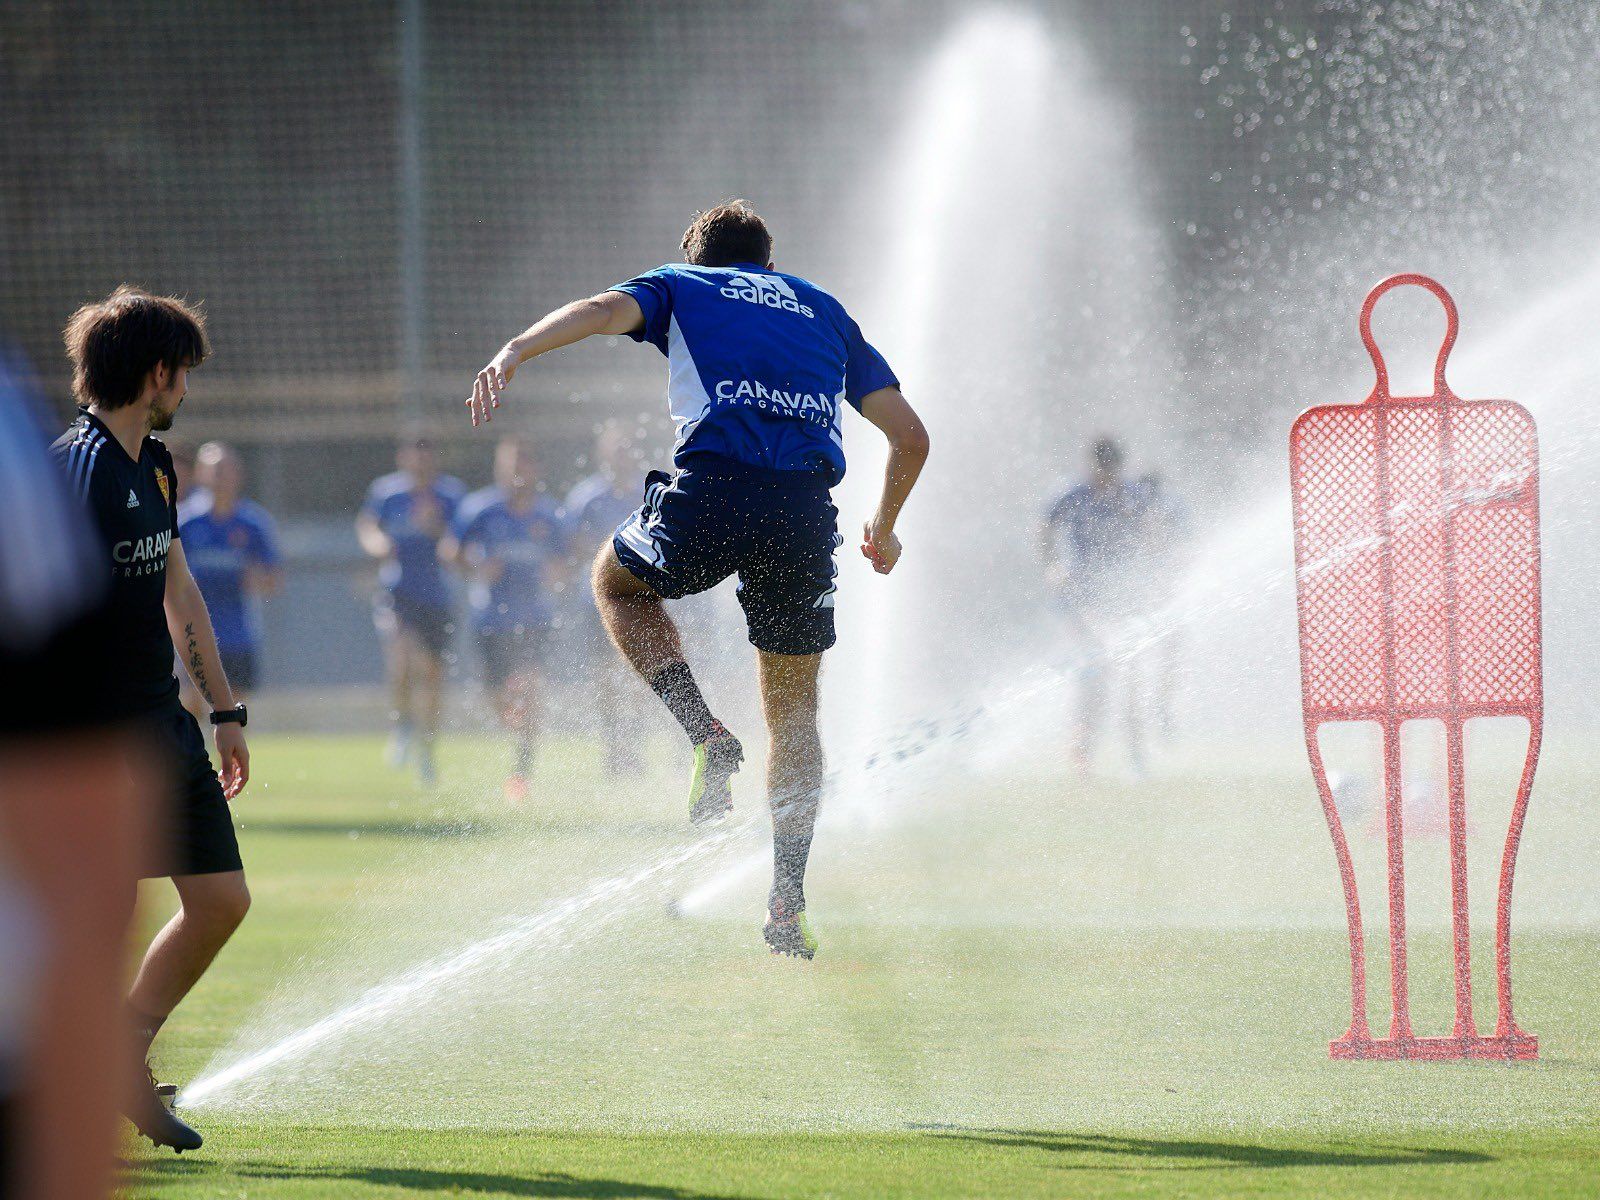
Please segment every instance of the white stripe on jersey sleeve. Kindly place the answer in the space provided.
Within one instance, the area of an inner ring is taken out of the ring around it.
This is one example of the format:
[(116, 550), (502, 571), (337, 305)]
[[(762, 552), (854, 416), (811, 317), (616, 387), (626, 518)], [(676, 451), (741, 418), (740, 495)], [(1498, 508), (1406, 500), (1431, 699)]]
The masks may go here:
[(80, 494), (80, 499), (87, 500), (98, 455), (106, 440), (103, 434), (94, 441), (93, 448), (88, 454)]
[(669, 370), (668, 393), (669, 410), (675, 425), (676, 444), (673, 449), (674, 458), (700, 421), (711, 411), (712, 403), (675, 315), (669, 318), (668, 352)]

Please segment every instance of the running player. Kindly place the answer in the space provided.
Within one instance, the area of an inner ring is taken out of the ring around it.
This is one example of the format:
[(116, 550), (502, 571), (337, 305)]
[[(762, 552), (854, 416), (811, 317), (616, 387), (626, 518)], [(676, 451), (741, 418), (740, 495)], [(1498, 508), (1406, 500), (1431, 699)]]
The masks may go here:
[(390, 764), (398, 769), (413, 761), (420, 781), (427, 787), (436, 781), (434, 750), (442, 701), (445, 656), (452, 634), (451, 597), (438, 552), (466, 490), (459, 480), (439, 473), (433, 446), (425, 436), (410, 436), (397, 449), (397, 470), (373, 482), (355, 523), (363, 551), (381, 563), (375, 621), (384, 644), (392, 691)]
[(280, 557), (274, 525), (266, 510), (244, 495), (244, 468), (236, 452), (224, 443), (212, 441), (201, 446), (195, 456), (194, 487), (187, 499), (179, 503), (179, 530), (195, 578), (207, 602), (224, 667), (237, 697), (246, 701), (259, 684), (259, 656), (262, 640), (259, 603), (281, 589)]
[[(244, 787), (249, 777), (245, 706), (237, 702), (221, 660), (204, 599), (189, 569), (178, 525), (172, 460), (153, 433), (169, 429), (184, 398), (188, 372), (205, 358), (207, 348), (200, 316), (176, 299), (158, 297), (124, 286), (104, 301), (80, 307), (66, 326), (66, 346), (74, 368), (74, 390), (82, 411), (52, 450), (98, 525), (114, 602), (101, 635), (117, 661), (117, 714), (142, 722), (149, 740), (167, 760), (172, 784), (170, 856), (144, 873), (172, 878), (181, 908), (150, 945), (130, 990), (129, 1005), (141, 1060), (171, 1012), (200, 978), (243, 919), (251, 903), (228, 804)], [(200, 1146), (200, 1135), (164, 1108), (147, 1064), (143, 1084), (128, 1111), (141, 1133), (179, 1151)], [(213, 771), (198, 724), (180, 705), (173, 667), (175, 641), (186, 670), (210, 708), (221, 773)]]
[(650, 472), (641, 508), (625, 521), (594, 561), (593, 584), (606, 626), (617, 646), (680, 722), (696, 752), (689, 816), (696, 824), (722, 819), (733, 806), (729, 782), (743, 759), (742, 745), (712, 714), (684, 658), (680, 638), (661, 601), (706, 590), (737, 572), (739, 597), (759, 660), (760, 687), (769, 734), (768, 793), (774, 824), (774, 879), (763, 936), (774, 952), (812, 958), (816, 945), (805, 916), (804, 877), (825, 770), (817, 718), (820, 654), (834, 643), (836, 513), (828, 493), (844, 474), (842, 410), (847, 401), (887, 435), (890, 450), (880, 504), (865, 527), (862, 550), (881, 574), (893, 570), (902, 550), (893, 527), (928, 455), (928, 433), (899, 390), (897, 378), (836, 299), (804, 279), (774, 269), (771, 237), (763, 220), (741, 200), (698, 213), (681, 241), (685, 258), (553, 311), (507, 344), (479, 374), (468, 402), (475, 423), (488, 419), (520, 363), (591, 336), (625, 334), (654, 345), (669, 357), (669, 403), (678, 429), (673, 472)]
[(501, 439), (494, 458), (494, 484), (465, 498), (458, 510), (453, 533), (440, 547), (444, 560), (458, 564), (469, 579), (473, 628), (482, 659), (485, 683), (494, 695), (502, 721), (515, 739), (515, 766), (504, 787), (507, 800), (516, 805), (526, 799), (539, 724), (540, 676), (554, 613), (552, 593), (564, 574), (565, 539), (558, 507), (539, 491), (537, 467), (526, 439), (514, 434)]
[[(571, 555), (587, 566), (602, 545), (608, 545), (616, 528), (638, 507), (638, 466), (628, 429), (623, 422), (613, 417), (602, 424), (596, 436), (594, 456), (595, 471), (574, 485), (564, 501)], [(586, 658), (586, 669), (594, 688), (605, 767), (611, 775), (632, 776), (644, 769), (640, 731), (643, 719), (640, 702), (647, 694), (609, 643), (591, 589), (584, 588), (582, 597), (574, 600), (582, 607), (577, 617), (579, 638)]]
[[(1143, 487), (1123, 477), (1124, 452), (1115, 440), (1103, 436), (1090, 447), (1088, 481), (1069, 488), (1050, 507), (1039, 533), (1048, 584), (1066, 621), (1080, 657), (1078, 708), (1071, 751), (1075, 767), (1088, 771), (1103, 727), (1103, 717), (1111, 696), (1111, 676), (1119, 671), (1113, 643), (1118, 624), (1137, 611), (1135, 566), (1145, 545), (1148, 499)], [(1144, 755), (1137, 691), (1130, 672), (1122, 689), (1129, 748), (1135, 771), (1143, 771)]]

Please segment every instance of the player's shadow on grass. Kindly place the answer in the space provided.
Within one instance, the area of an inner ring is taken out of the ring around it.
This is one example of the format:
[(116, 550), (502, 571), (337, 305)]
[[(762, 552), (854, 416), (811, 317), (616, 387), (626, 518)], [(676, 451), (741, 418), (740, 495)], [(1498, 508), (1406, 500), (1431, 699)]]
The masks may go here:
[[(1363, 1167), (1486, 1163), (1496, 1161), (1491, 1155), (1447, 1148), (1386, 1146), (1364, 1149), (1353, 1146), (1284, 1147), (1177, 1139), (1173, 1140), (1013, 1129), (985, 1129), (943, 1125), (917, 1125), (911, 1127), (938, 1139), (973, 1142), (1001, 1148), (1042, 1150), (1061, 1154), (1173, 1160), (1169, 1169), (1295, 1168), (1300, 1167)], [(1141, 1170), (1154, 1165), (1148, 1162), (1122, 1167), (1090, 1161), (1067, 1168), (1089, 1170)]]
[(157, 1187), (160, 1183), (184, 1178), (199, 1179), (211, 1173), (229, 1180), (252, 1179), (361, 1184), (453, 1193), (482, 1193), (569, 1200), (745, 1200), (737, 1196), (655, 1184), (596, 1177), (582, 1177), (560, 1172), (540, 1172), (524, 1176), (377, 1166), (322, 1167), (267, 1163), (220, 1164), (174, 1158), (135, 1162), (124, 1180), (124, 1188)]

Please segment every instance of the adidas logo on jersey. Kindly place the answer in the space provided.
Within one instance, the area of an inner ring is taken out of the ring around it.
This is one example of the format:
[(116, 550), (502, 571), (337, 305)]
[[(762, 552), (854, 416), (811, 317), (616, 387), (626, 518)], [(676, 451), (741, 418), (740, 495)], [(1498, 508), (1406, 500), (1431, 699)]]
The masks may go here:
[(126, 508), (136, 508), (141, 505), (134, 490), (130, 488), (126, 504)]
[(768, 307), (796, 313), (807, 318), (814, 318), (814, 310), (809, 306), (801, 303), (793, 288), (785, 279), (775, 276), (734, 271), (728, 283), (719, 290), (722, 296)]

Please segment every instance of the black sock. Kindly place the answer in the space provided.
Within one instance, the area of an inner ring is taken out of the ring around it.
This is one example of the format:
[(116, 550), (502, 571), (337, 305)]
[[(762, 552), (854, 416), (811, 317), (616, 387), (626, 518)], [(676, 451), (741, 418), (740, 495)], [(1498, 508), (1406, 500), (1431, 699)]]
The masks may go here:
[(698, 746), (713, 736), (726, 732), (710, 711), (686, 663), (679, 661), (667, 664), (650, 679), (650, 685), (683, 728), (693, 744)]
[(812, 840), (812, 833), (800, 834), (774, 834), (774, 878), (773, 899), (782, 904), (785, 913), (791, 915), (806, 908), (803, 886)]
[(517, 740), (514, 774), (526, 777), (530, 772), (533, 755), (533, 738), (529, 735), (522, 735)]
[(152, 1043), (167, 1018), (151, 1016), (136, 1009), (130, 1004), (127, 1009), (128, 1017), (134, 1032), (135, 1049), (140, 1058), (147, 1057)]

